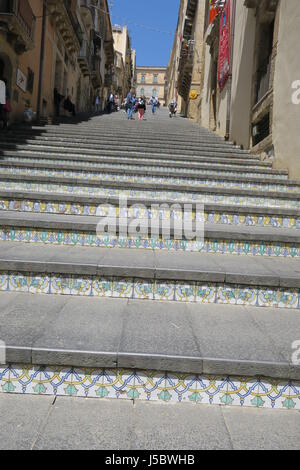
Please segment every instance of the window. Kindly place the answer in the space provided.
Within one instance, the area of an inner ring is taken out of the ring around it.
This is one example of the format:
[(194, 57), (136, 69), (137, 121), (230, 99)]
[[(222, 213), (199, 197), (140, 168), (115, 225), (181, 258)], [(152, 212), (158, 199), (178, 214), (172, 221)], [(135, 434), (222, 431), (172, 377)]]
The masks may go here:
[(157, 89), (153, 89), (152, 92), (152, 94), (154, 97), (158, 97), (158, 93)]
[(145, 75), (142, 75), (141, 78), (141, 83), (145, 83)]
[(145, 89), (143, 88), (141, 88), (140, 92), (141, 96), (144, 96), (145, 94)]
[(158, 82), (158, 76), (156, 73), (154, 76), (154, 83), (157, 84)]

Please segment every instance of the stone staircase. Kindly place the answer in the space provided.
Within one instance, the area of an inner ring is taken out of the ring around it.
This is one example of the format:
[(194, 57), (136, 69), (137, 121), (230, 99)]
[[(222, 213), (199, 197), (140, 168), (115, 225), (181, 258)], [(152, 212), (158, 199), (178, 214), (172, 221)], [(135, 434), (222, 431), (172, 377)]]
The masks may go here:
[[(27, 128), (19, 127), (0, 136), (0, 339), (6, 343), (6, 364), (0, 368), (0, 383), (2, 392), (156, 400), (289, 409), (300, 408), (300, 367), (295, 360), (296, 341), (300, 342), (300, 182), (289, 180), (287, 172), (274, 170), (272, 164), (236, 147), (185, 119), (170, 119), (162, 109), (157, 116), (147, 116), (147, 122), (128, 122), (123, 113), (59, 125)], [(178, 237), (177, 225), (185, 219), (182, 209), (185, 204), (193, 228), (204, 223), (204, 239), (195, 240)], [(114, 212), (118, 217), (115, 230), (98, 233), (99, 221), (113, 222)], [(124, 234), (126, 215), (140, 227), (134, 234)], [(119, 208), (120, 198), (127, 205)]]

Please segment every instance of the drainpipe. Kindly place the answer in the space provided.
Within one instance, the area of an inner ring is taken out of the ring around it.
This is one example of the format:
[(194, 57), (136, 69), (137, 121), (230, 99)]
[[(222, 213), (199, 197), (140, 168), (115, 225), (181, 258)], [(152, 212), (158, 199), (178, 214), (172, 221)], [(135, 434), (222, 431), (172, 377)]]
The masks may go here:
[(225, 140), (229, 141), (230, 135), (231, 114), (232, 92), (232, 84), (233, 62), (234, 43), (235, 35), (235, 30), (236, 8), (236, 0), (231, 0), (232, 2), (232, 6), (231, 29), (231, 34), (230, 57), (230, 65), (229, 86), (227, 106), (226, 130)]
[(43, 8), (42, 23), (41, 42), (40, 61), (39, 80), (38, 89), (37, 110), (37, 119), (38, 123), (40, 121), (41, 109), (42, 87), (43, 77), (44, 68), (45, 46), (46, 21), (47, 11), (47, 0), (43, 0)]

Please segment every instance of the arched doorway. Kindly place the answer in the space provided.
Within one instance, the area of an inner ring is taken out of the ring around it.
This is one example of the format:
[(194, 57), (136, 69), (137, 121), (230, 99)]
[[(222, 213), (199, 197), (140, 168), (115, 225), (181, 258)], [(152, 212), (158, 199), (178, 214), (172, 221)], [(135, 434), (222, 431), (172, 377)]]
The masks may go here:
[(4, 79), (7, 83), (7, 87), (11, 95), (12, 89), (12, 66), (11, 62), (9, 58), (6, 54), (0, 53), (0, 79)]

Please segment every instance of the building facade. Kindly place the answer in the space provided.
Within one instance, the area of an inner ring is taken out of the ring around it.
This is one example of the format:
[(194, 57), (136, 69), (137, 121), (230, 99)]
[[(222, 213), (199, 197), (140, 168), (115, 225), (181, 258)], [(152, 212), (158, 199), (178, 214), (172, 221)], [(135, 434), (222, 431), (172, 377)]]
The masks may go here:
[[(26, 108), (30, 108), (35, 112), (40, 111), (40, 115), (45, 118), (53, 117), (56, 111), (54, 101), (54, 88), (65, 97), (69, 96), (79, 112), (89, 111), (93, 109), (95, 97), (98, 93), (102, 98), (103, 107), (111, 85), (105, 81), (107, 73), (114, 65), (114, 55), (112, 31), (107, 0), (44, 0), (15, 0), (11, 1), (0, 0), (0, 75), (7, 80), (8, 88), (10, 92), (12, 109), (11, 120), (22, 120)], [(44, 36), (44, 50), (43, 67), (41, 67), (41, 48)], [(61, 114), (68, 114), (62, 106)], [(45, 22), (43, 29), (43, 15)]]
[(178, 93), (181, 110), (184, 114), (229, 140), (265, 158), (272, 158), (275, 168), (288, 168), (291, 177), (300, 178), (300, 141), (298, 134), (300, 115), (300, 65), (294, 46), (299, 43), (300, 33), (298, 26), (300, 17), (300, 2), (296, 0), (223, 0), (211, 2), (210, 0), (181, 0), (177, 31), (168, 70), (169, 96)]
[(165, 67), (159, 67), (144, 66), (136, 68), (137, 72), (136, 91), (138, 96), (146, 96), (147, 99), (149, 99), (153, 96), (159, 99), (159, 100), (163, 106), (166, 102), (165, 95), (166, 74), (167, 68)]
[(118, 25), (113, 25), (113, 31), (114, 47), (116, 54), (117, 69), (118, 83), (118, 93), (122, 101), (127, 95), (132, 86), (132, 83), (134, 71), (132, 57), (131, 39), (126, 25), (122, 27)]

